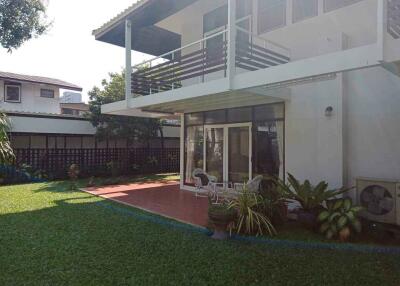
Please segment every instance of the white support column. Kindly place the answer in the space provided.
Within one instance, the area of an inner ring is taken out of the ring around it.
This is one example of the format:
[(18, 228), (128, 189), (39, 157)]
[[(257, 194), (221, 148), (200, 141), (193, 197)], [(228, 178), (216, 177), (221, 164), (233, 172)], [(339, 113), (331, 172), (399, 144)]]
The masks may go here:
[(229, 88), (232, 89), (233, 78), (235, 75), (236, 63), (235, 65), (236, 57), (236, 0), (228, 0), (228, 19), (227, 48), (227, 53), (228, 51), (227, 60), (227, 77), (229, 81)]
[(180, 188), (183, 189), (184, 187), (184, 179), (185, 173), (184, 175), (185, 168), (185, 164), (184, 160), (185, 156), (184, 151), (185, 153), (185, 117), (183, 113), (181, 116), (180, 139)]
[(125, 60), (126, 58), (125, 67), (125, 100), (128, 108), (129, 106), (129, 101), (131, 100), (132, 96), (131, 84), (132, 68), (132, 61), (131, 57), (132, 53), (132, 36), (131, 21), (126, 19), (125, 24)]
[(388, 27), (387, 10), (387, 0), (378, 0), (377, 7), (377, 34), (378, 60), (380, 61), (384, 61), (385, 48), (386, 40), (385, 40)]

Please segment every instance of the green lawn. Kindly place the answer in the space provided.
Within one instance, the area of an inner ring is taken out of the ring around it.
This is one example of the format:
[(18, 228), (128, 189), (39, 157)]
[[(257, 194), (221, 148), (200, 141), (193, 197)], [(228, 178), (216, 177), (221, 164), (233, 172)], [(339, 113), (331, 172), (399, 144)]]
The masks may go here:
[[(375, 254), (327, 250), (295, 249), (234, 241), (220, 242), (209, 239), (206, 235), (159, 223), (168, 221), (134, 209), (118, 205), (84, 193), (68, 191), (68, 183), (49, 183), (0, 187), (0, 286), (11, 285), (383, 285), (400, 285), (400, 257), (395, 255)], [(145, 218), (156, 218), (157, 222)]]

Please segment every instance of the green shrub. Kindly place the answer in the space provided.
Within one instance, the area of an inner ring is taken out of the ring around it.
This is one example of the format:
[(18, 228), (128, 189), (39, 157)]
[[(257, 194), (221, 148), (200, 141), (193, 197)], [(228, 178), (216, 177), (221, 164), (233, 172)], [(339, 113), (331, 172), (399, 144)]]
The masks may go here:
[(341, 241), (346, 241), (351, 234), (351, 229), (357, 232), (361, 232), (361, 224), (358, 218), (357, 219), (357, 215), (363, 208), (358, 206), (353, 206), (352, 200), (348, 198), (344, 199), (331, 200), (326, 202), (327, 208), (320, 213), (318, 217), (318, 221), (321, 222), (320, 231), (322, 233), (329, 239), (335, 238), (339, 237)]

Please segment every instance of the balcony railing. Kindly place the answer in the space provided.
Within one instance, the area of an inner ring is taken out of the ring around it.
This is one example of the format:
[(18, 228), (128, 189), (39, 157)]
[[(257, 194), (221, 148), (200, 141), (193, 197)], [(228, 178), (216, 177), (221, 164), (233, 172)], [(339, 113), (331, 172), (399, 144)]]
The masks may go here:
[(399, 39), (400, 37), (400, 1), (398, 0), (389, 0), (388, 3), (388, 32), (394, 37), (392, 38)]
[[(227, 30), (226, 29), (212, 35), (155, 58), (133, 67), (132, 80), (131, 79), (132, 92), (134, 96), (145, 96), (151, 94), (175, 89), (220, 78), (226, 77), (227, 71)], [(240, 72), (253, 71), (290, 62), (290, 51), (284, 47), (267, 40), (258, 37), (237, 26), (238, 32), (236, 43), (236, 71)]]

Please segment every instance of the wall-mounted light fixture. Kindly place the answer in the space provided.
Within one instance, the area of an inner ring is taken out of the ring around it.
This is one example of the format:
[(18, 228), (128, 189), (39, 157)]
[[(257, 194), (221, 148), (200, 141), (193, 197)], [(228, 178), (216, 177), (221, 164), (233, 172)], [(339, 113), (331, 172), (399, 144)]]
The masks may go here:
[(332, 106), (328, 106), (327, 108), (326, 106), (325, 112), (325, 116), (327, 117), (331, 117), (333, 114), (333, 108)]

